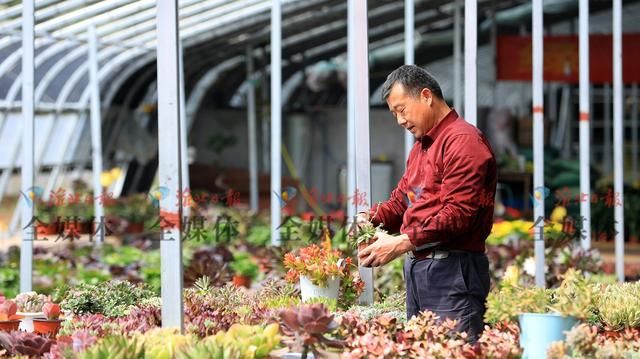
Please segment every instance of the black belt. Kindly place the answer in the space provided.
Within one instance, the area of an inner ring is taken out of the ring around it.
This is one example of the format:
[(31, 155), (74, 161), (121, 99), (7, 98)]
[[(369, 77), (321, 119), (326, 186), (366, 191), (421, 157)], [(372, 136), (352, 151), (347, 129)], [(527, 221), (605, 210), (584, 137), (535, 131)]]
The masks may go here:
[(409, 258), (416, 260), (425, 259), (427, 258), (432, 259), (442, 259), (447, 258), (450, 256), (463, 256), (474, 252), (460, 250), (442, 249), (433, 249), (431, 250), (424, 250), (416, 252), (412, 251), (408, 253)]

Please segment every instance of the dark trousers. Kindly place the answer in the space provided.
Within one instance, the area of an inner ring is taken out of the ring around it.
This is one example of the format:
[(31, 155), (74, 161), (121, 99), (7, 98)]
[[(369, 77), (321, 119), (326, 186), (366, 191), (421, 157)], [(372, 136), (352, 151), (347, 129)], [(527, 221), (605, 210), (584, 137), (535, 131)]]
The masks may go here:
[(477, 340), (484, 327), (483, 317), (486, 309), (485, 304), (490, 285), (488, 259), (484, 253), (460, 252), (462, 253), (450, 253), (447, 258), (435, 259), (428, 258), (422, 259), (415, 259), (407, 257), (405, 261), (404, 272), (407, 294), (407, 315), (408, 319), (422, 311), (432, 311), (443, 320), (447, 318), (458, 319), (457, 330), (468, 332), (468, 336), (471, 341)]

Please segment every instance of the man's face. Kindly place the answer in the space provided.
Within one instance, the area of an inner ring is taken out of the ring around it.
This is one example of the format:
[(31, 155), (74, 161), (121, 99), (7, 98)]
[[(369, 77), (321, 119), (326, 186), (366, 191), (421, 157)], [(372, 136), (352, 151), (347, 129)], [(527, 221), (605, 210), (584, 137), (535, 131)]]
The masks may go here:
[(403, 127), (413, 134), (415, 138), (419, 139), (429, 131), (434, 126), (433, 115), (433, 97), (430, 90), (425, 88), (417, 97), (405, 90), (402, 84), (396, 83), (393, 86), (387, 99), (387, 103), (390, 111), (396, 119), (399, 126)]

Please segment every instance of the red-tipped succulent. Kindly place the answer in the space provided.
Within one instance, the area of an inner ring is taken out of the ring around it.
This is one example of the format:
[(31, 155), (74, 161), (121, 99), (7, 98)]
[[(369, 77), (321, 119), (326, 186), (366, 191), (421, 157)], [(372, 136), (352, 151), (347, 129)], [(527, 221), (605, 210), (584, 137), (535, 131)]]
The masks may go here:
[(7, 300), (0, 304), (0, 321), (4, 321), (16, 319), (17, 305), (16, 303), (10, 300)]
[(337, 324), (334, 320), (334, 316), (330, 314), (326, 306), (322, 304), (311, 304), (309, 305), (302, 305), (297, 308), (284, 309), (279, 312), (279, 316), (282, 322), (282, 331), (289, 338), (285, 341), (289, 347), (295, 350), (302, 350), (305, 354), (310, 350), (319, 357), (318, 350), (319, 348), (333, 347), (340, 348), (344, 346), (344, 342), (325, 337), (325, 335), (337, 328)]
[(55, 303), (50, 302), (43, 305), (43, 312), (47, 319), (50, 320), (54, 320), (59, 319), (60, 314), (61, 312), (60, 305)]

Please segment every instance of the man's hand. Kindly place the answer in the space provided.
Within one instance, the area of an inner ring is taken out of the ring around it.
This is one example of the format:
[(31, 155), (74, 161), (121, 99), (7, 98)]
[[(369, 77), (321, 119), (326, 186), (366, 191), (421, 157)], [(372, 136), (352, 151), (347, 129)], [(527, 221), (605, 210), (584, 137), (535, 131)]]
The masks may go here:
[(376, 242), (370, 245), (358, 253), (359, 262), (362, 267), (375, 267), (384, 265), (403, 254), (415, 248), (406, 234), (395, 236), (380, 232), (377, 232), (376, 236), (377, 240)]

